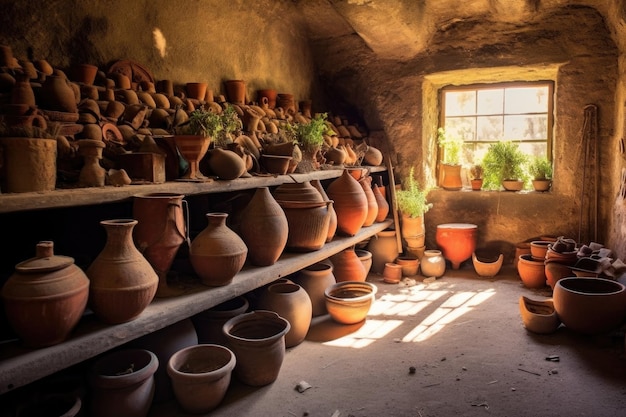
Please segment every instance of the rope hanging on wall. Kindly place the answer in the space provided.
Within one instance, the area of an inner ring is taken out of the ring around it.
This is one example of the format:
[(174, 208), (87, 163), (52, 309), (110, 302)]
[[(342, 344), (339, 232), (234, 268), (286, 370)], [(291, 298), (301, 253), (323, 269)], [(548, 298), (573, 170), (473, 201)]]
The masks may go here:
[(583, 129), (582, 136), (582, 146), (584, 146), (583, 167), (581, 186), (580, 211), (578, 237), (578, 242), (588, 242), (592, 239), (597, 242), (598, 236), (598, 204), (599, 192), (598, 188), (599, 174), (598, 135), (598, 125), (597, 106), (590, 104), (584, 107)]

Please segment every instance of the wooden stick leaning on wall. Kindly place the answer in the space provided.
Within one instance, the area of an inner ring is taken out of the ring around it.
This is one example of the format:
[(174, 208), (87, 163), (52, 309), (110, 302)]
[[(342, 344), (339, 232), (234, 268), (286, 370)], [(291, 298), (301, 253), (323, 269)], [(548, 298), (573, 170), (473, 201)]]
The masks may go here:
[(398, 253), (403, 253), (402, 242), (400, 232), (401, 228), (400, 228), (397, 204), (396, 199), (396, 195), (395, 180), (393, 168), (391, 161), (389, 157), (387, 157), (387, 165), (389, 184), (388, 188), (390, 197), (390, 206), (392, 207), (393, 215), (394, 225), (396, 232), (396, 237), (397, 249)]

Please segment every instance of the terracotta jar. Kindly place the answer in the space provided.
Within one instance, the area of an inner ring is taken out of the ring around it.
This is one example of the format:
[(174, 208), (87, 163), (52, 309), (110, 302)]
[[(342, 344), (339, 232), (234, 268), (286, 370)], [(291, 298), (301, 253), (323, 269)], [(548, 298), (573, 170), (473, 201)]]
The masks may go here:
[(218, 179), (227, 180), (233, 180), (242, 176), (246, 171), (245, 161), (236, 153), (228, 149), (216, 148), (208, 152), (208, 166), (212, 173), (216, 175)]
[(167, 276), (175, 257), (181, 245), (186, 242), (189, 244), (188, 229), (185, 218), (186, 202), (182, 194), (168, 193), (150, 193), (135, 196), (133, 200), (133, 218), (138, 221), (133, 234), (137, 248), (145, 257), (155, 270), (159, 278), (159, 282), (156, 297), (166, 297), (181, 293), (168, 285)]
[(187, 93), (187, 97), (192, 99), (199, 100), (204, 100), (206, 96), (207, 88), (208, 90), (208, 84), (203, 82), (190, 82), (185, 84), (185, 88)]
[(83, 271), (75, 265), (72, 257), (54, 255), (54, 244), (50, 241), (41, 241), (36, 246), (36, 256), (15, 265), (15, 273), (11, 275), (2, 288), (2, 297), (7, 320), (25, 346), (32, 348), (37, 348), (54, 345), (63, 342), (78, 323), (86, 307), (89, 290), (89, 280)]
[(450, 190), (454, 191), (462, 189), (461, 169), (461, 165), (440, 164), (442, 171), (442, 179), (441, 186), (446, 190)]
[(364, 265), (358, 257), (353, 247), (347, 248), (331, 256), (330, 259), (333, 265), (333, 273), (337, 282), (352, 281), (365, 281), (367, 274)]
[(375, 221), (378, 222), (383, 222), (387, 217), (389, 213), (390, 207), (386, 199), (382, 193), (380, 188), (377, 184), (373, 184), (373, 193), (377, 203), (378, 208), (378, 212)]
[(518, 242), (515, 248), (515, 252), (513, 264), (516, 269), (517, 269), (517, 265), (519, 260), (519, 256), (527, 254), (529, 255), (531, 254), (530, 249), (530, 242)]
[(372, 178), (369, 176), (367, 176), (358, 181), (362, 188), (365, 194), (367, 201), (367, 214), (363, 226), (366, 227), (371, 226), (376, 220), (378, 216), (378, 203), (372, 189)]
[(154, 353), (143, 349), (122, 349), (105, 354), (93, 364), (89, 381), (91, 388), (90, 416), (97, 417), (123, 416), (130, 417), (143, 417), (147, 416), (151, 406), (155, 389), (154, 374), (159, 367), (158, 359)]
[(554, 290), (556, 283), (561, 279), (566, 277), (570, 277), (574, 276), (574, 272), (571, 268), (572, 265), (559, 262), (555, 260), (550, 259), (546, 259), (544, 262), (545, 268), (546, 282), (551, 289)]
[(9, 100), (10, 104), (19, 104), (24, 105), (30, 108), (34, 108), (36, 105), (36, 101), (34, 92), (31, 84), (27, 76), (23, 75), (18, 75), (12, 88)]
[(244, 105), (246, 97), (246, 84), (244, 80), (225, 80), (226, 94), (229, 102), (233, 104), (240, 105)]
[(366, 278), (369, 273), (371, 269), (372, 265), (372, 260), (373, 256), (372, 253), (367, 250), (363, 249), (355, 249), (355, 254), (356, 252), (357, 256), (363, 265), (366, 272)]
[(132, 237), (133, 230), (138, 222), (133, 219), (114, 219), (99, 222), (106, 230), (107, 238), (104, 248), (97, 256), (86, 271), (90, 283), (89, 306), (97, 317), (106, 323), (115, 324), (127, 322), (136, 318), (150, 303), (155, 296), (158, 285), (158, 276), (150, 264), (135, 246)]
[(229, 319), (246, 312), (249, 307), (249, 302), (245, 296), (238, 296), (201, 312), (192, 317), (192, 321), (196, 330), (198, 338), (198, 343), (203, 344), (212, 344), (227, 345), (227, 340), (223, 333), (222, 327)]
[(292, 279), (294, 283), (299, 285), (308, 293), (312, 306), (312, 316), (316, 317), (327, 313), (325, 304), (324, 291), (329, 286), (337, 282), (333, 272), (333, 266), (327, 263), (319, 262), (302, 269), (296, 273)]
[(224, 324), (223, 330), (228, 342), (228, 347), (235, 353), (237, 361), (234, 372), (236, 377), (246, 385), (255, 386), (263, 386), (274, 382), (277, 378), (285, 356), (285, 335), (290, 329), (290, 322), (273, 311), (258, 310), (233, 317)]
[(285, 345), (287, 348), (295, 346), (301, 343), (304, 339), (309, 329), (312, 317), (312, 305), (311, 300), (307, 292), (300, 285), (293, 283), (277, 283), (267, 286), (257, 301), (257, 307), (262, 310), (275, 311), (279, 316), (288, 320), (290, 324), (290, 328), (285, 337)]
[(101, 140), (91, 139), (82, 139), (77, 141), (78, 145), (78, 152), (83, 158), (84, 164), (80, 171), (78, 182), (80, 187), (101, 187), (105, 186), (106, 170), (100, 166), (100, 161), (102, 158), (102, 152), (105, 147), (105, 143)]
[(0, 142), (4, 154), (3, 165), (4, 176), (2, 187), (2, 192), (9, 193), (36, 192), (50, 191), (55, 189), (57, 174), (57, 141), (53, 139), (14, 137), (1, 137)]
[(47, 76), (41, 87), (40, 94), (41, 107), (50, 110), (63, 112), (76, 113), (78, 110), (76, 97), (73, 89), (65, 76), (55, 75)]
[(259, 89), (261, 90), (257, 90), (257, 99), (259, 103), (262, 103), (262, 99), (265, 98), (267, 99), (267, 105), (269, 109), (273, 109), (276, 107), (277, 91), (274, 89)]
[(229, 284), (237, 273), (241, 270), (245, 262), (248, 250), (244, 241), (226, 225), (227, 213), (206, 213), (208, 224), (192, 241), (190, 248), (190, 260), (194, 270), (204, 284), (208, 286), (221, 286)]
[(529, 288), (541, 288), (546, 286), (545, 264), (543, 260), (538, 260), (534, 258), (529, 254), (519, 256), (517, 267), (518, 273), (524, 285)]
[(469, 260), (476, 247), (476, 236), (477, 226), (473, 224), (459, 223), (451, 223), (447, 224), (442, 224), (437, 226), (436, 237), (436, 242), (446, 259), (451, 262), (453, 269), (459, 269), (462, 262)]
[(366, 150), (364, 155), (363, 160), (366, 164), (373, 166), (377, 166), (381, 165), (383, 161), (383, 157), (382, 152), (378, 149), (369, 145)]
[(187, 413), (200, 414), (205, 414), (216, 408), (223, 400), (230, 384), (231, 376), (236, 364), (236, 358), (234, 353), (226, 347), (212, 344), (202, 344), (184, 348), (173, 354), (167, 363), (167, 373), (171, 379), (174, 392), (177, 402)]
[(357, 180), (345, 169), (339, 178), (337, 178), (330, 183), (326, 191), (329, 198), (335, 202), (333, 203), (337, 216), (337, 232), (349, 236), (354, 236), (362, 227), (367, 217), (368, 211), (368, 201), (365, 192)]
[(391, 229), (386, 229), (378, 233), (370, 239), (367, 248), (368, 251), (372, 253), (372, 265), (371, 270), (376, 273), (382, 274), (385, 263), (394, 261), (397, 257), (399, 252), (396, 237), (396, 231)]
[(279, 205), (281, 206), (286, 216), (289, 225), (286, 249), (290, 251), (299, 252), (308, 252), (321, 249), (324, 245), (327, 239), (332, 213), (331, 209), (333, 205), (331, 201), (321, 202), (293, 201), (284, 201), (278, 200)]
[[(336, 233), (337, 229), (337, 217), (336, 212), (333, 205), (329, 205), (330, 216), (330, 220), (327, 239), (326, 238), (326, 242), (332, 241)], [(310, 182), (313, 187), (316, 188), (322, 197), (323, 201), (328, 201), (329, 199), (327, 194), (321, 183), (318, 179), (315, 179)]]
[(439, 250), (425, 250), (423, 256), (420, 261), (420, 266), (422, 275), (426, 277), (440, 277), (444, 275), (446, 268), (446, 263), (441, 251)]
[(402, 266), (395, 263), (389, 262), (385, 264), (383, 272), (383, 281), (387, 283), (396, 284), (400, 282), (402, 278)]
[(415, 256), (398, 256), (395, 261), (395, 263), (401, 266), (402, 270), (402, 275), (409, 277), (417, 275), (420, 263), (420, 260)]
[(253, 197), (241, 213), (241, 219), (239, 228), (241, 237), (248, 248), (248, 258), (251, 264), (257, 266), (264, 266), (273, 265), (280, 257), (287, 243), (289, 227), (286, 215), (281, 207), (271, 194), (268, 187), (261, 187), (256, 189)]

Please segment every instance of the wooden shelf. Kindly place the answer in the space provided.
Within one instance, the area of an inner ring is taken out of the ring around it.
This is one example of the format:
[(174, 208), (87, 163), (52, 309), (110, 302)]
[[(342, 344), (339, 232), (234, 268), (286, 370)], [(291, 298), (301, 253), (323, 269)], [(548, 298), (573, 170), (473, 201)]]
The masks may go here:
[[(86, 314), (69, 339), (60, 344), (36, 350), (22, 348), (17, 340), (0, 346), (0, 395), (33, 382), (39, 379), (94, 357), (113, 348), (187, 318), (216, 305), (298, 271), (307, 266), (323, 260), (336, 253), (360, 242), (391, 226), (393, 222), (389, 220), (363, 228), (353, 237), (336, 237), (319, 250), (305, 253), (293, 253), (285, 252), (274, 265), (262, 267), (252, 267), (247, 265), (235, 277), (231, 283), (225, 286), (212, 288), (204, 286), (196, 279), (187, 286), (183, 295), (169, 298), (155, 298), (137, 319), (127, 323), (116, 325), (106, 325), (97, 321), (93, 314)], [(112, 190), (115, 199), (125, 198), (124, 191)], [(160, 191), (177, 188), (167, 184), (155, 188)], [(315, 175), (299, 174), (298, 179), (313, 177)], [(265, 187), (269, 178), (259, 178)], [(248, 182), (246, 188), (254, 187)], [(49, 208), (52, 202), (46, 199)], [(61, 205), (60, 201), (53, 199), (57, 204)], [(275, 179), (281, 183), (285, 179)], [(176, 192), (183, 192), (178, 187)]]
[[(320, 170), (302, 174), (254, 176), (232, 180), (214, 180), (207, 182), (196, 182), (174, 181), (158, 184), (152, 184), (132, 185), (121, 187), (108, 186), (95, 188), (58, 189), (47, 192), (37, 192), (0, 194), (0, 213), (91, 205), (106, 203), (113, 203), (127, 200), (138, 194), (163, 192), (191, 195), (237, 191), (266, 186), (270, 187), (289, 182), (302, 182), (317, 179), (322, 180), (335, 178), (342, 174), (342, 169), (336, 169)], [(378, 167), (364, 167), (373, 172), (386, 172), (386, 167), (376, 166)]]

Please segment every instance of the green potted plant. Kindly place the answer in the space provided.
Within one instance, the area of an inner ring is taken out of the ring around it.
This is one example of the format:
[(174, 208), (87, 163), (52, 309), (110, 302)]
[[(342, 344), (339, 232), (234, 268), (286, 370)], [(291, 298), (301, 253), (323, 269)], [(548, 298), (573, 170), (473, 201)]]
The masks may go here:
[(216, 134), (214, 138), (214, 145), (217, 147), (227, 147), (229, 144), (234, 142), (233, 133), (242, 129), (242, 122), (234, 106), (227, 103), (221, 114), (219, 114), (220, 120), (222, 127)]
[(483, 183), (483, 177), (484, 169), (481, 163), (476, 163), (470, 167), (470, 179), (472, 190), (476, 191), (481, 190)]
[(324, 141), (324, 135), (330, 133), (328, 125), (326, 123), (327, 113), (318, 113), (306, 123), (299, 123), (287, 124), (286, 128), (291, 131), (302, 151), (302, 160), (298, 165), (298, 171), (303, 172), (308, 172), (318, 168), (317, 155)]
[(441, 149), (441, 153), (442, 157), (440, 163), (441, 175), (440, 185), (447, 190), (459, 190), (462, 188), (461, 169), (461, 155), (464, 142), (462, 138), (455, 135), (447, 134), (444, 128), (440, 127), (437, 131), (437, 142)]
[(175, 127), (174, 141), (179, 152), (185, 158), (189, 164), (187, 171), (180, 179), (194, 181), (206, 179), (206, 176), (202, 174), (199, 168), (199, 162), (204, 157), (208, 150), (211, 141), (223, 130), (222, 119), (220, 115), (204, 107), (199, 107), (190, 113), (188, 120)]
[(420, 188), (414, 176), (414, 167), (411, 167), (409, 174), (402, 183), (402, 188), (396, 191), (396, 199), (397, 209), (401, 215), (401, 235), (407, 244), (409, 252), (413, 252), (412, 248), (423, 248), (425, 235), (424, 232), (424, 222), (423, 215), (432, 208), (432, 203), (427, 203), (427, 190)]
[(531, 159), (528, 167), (529, 173), (533, 178), (532, 182), (534, 190), (542, 192), (550, 189), (552, 178), (553, 169), (551, 161), (547, 158), (543, 156), (536, 156)]
[(501, 141), (490, 145), (486, 153), (482, 163), (484, 168), (484, 179), (483, 188), (491, 190), (498, 190), (502, 186), (505, 190), (512, 191), (518, 191), (522, 189), (528, 176), (525, 169), (529, 157), (520, 149), (518, 144), (510, 141)]

